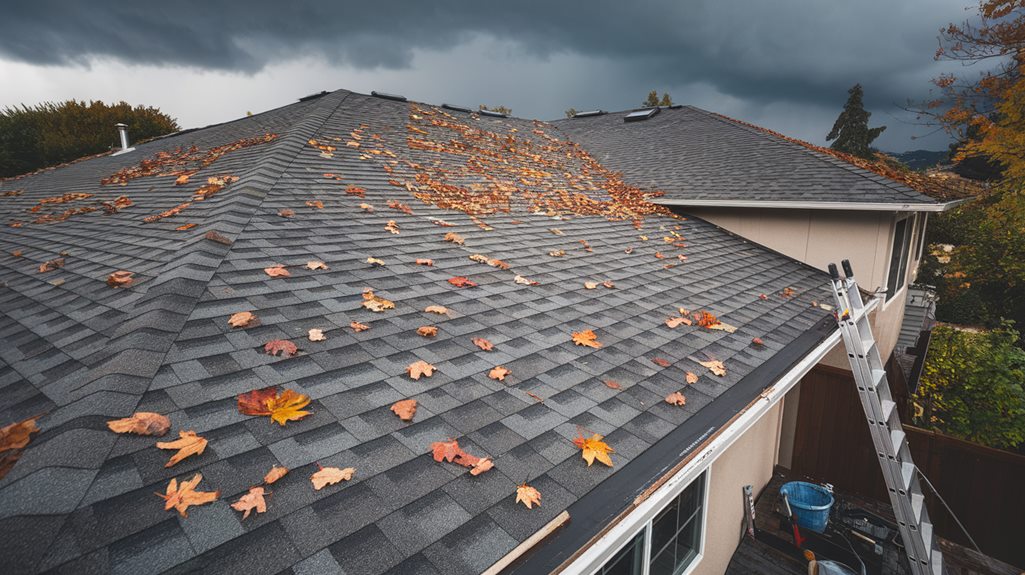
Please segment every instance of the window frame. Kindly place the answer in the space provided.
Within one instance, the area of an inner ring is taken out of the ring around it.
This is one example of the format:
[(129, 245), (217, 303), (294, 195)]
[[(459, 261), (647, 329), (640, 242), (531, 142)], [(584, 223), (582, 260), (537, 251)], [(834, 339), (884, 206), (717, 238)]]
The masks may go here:
[[(641, 573), (637, 575), (649, 575), (652, 549), (652, 529), (655, 518), (663, 511), (675, 502), (683, 492), (697, 482), (701, 481), (700, 507), (697, 511), (700, 516), (696, 518), (700, 532), (697, 544), (697, 552), (686, 567), (674, 575), (689, 575), (697, 568), (704, 558), (706, 546), (709, 496), (711, 481), (712, 466), (710, 465), (685, 482), (681, 482), (682, 487), (673, 490), (671, 496), (666, 498), (665, 504), (655, 509), (645, 521), (644, 525), (636, 531), (622, 544), (613, 551), (606, 560), (592, 571), (592, 575), (601, 575), (603, 568), (624, 549), (632, 544), (643, 532)], [(679, 535), (679, 527), (675, 536)]]
[[(888, 251), (885, 285), (887, 290), (884, 300), (884, 307), (888, 306), (892, 301), (896, 301), (896, 296), (906, 289), (909, 265), (912, 247), (912, 236), (916, 227), (910, 213), (896, 215), (890, 228), (890, 247)], [(894, 243), (896, 237), (897, 229), (902, 221), (904, 225), (904, 238), (899, 248), (901, 252), (901, 258), (896, 261), (897, 269), (897, 276), (895, 280), (898, 289), (890, 290), (889, 281), (894, 262), (893, 257), (895, 248)], [(903, 275), (899, 272), (903, 266)]]
[(916, 214), (917, 221), (916, 224), (916, 233), (918, 234), (916, 238), (915, 261), (920, 262), (924, 254), (925, 240), (925, 234), (927, 226), (928, 214), (924, 212), (920, 212)]

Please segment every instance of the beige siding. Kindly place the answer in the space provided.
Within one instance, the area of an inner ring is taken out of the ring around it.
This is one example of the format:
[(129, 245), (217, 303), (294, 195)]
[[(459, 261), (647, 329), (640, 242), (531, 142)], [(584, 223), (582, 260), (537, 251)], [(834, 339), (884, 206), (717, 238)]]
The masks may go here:
[(731, 446), (712, 464), (709, 485), (704, 556), (692, 573), (696, 575), (720, 575), (724, 573), (741, 539), (743, 526), (744, 506), (742, 489), (744, 485), (752, 485), (757, 496), (771, 478), (776, 458), (782, 409), (781, 404), (777, 404)]

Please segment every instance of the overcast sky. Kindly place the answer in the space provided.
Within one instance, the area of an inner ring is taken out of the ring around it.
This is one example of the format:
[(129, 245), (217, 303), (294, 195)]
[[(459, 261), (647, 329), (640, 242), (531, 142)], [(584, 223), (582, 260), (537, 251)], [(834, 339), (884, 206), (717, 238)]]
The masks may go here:
[(98, 2), (37, 0), (5, 6), (0, 21), (0, 106), (75, 98), (154, 105), (178, 119), (183, 128), (201, 126), (284, 105), (313, 92), (343, 88), (366, 93), (376, 89), (431, 103), (507, 105), (520, 117), (547, 119), (562, 117), (565, 108), (620, 110), (638, 106), (650, 89), (671, 92), (674, 101), (722, 113), (821, 144), (844, 103), (848, 87), (861, 82), (873, 123), (889, 127), (874, 144), (885, 150), (943, 149), (947, 138), (922, 128), (898, 106), (929, 95), (930, 79), (957, 65), (933, 62), (939, 28), (969, 17), (971, 0), (730, 0), (642, 2), (568, 1), (443, 2), (379, 0), (348, 4), (333, 2), (247, 1), (233, 10), (213, 1), (141, 1)]

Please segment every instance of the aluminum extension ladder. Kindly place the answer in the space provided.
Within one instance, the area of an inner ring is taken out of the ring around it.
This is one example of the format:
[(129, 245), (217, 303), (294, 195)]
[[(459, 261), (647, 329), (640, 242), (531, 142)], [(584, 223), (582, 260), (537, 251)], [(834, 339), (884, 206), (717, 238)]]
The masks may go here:
[(872, 333), (867, 312), (848, 260), (843, 260), (842, 265), (846, 277), (841, 278), (835, 264), (829, 264), (831, 283), (837, 308), (835, 312), (863, 408), (911, 569), (913, 575), (940, 575), (944, 574), (942, 554), (935, 546), (933, 526), (926, 508), (917, 469), (913, 461), (889, 386), (876, 341)]

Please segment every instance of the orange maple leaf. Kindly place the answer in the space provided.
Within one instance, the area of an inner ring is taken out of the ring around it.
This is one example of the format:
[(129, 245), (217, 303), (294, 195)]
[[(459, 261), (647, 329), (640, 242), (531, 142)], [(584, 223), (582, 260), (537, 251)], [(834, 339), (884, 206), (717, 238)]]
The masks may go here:
[(241, 394), (237, 398), (239, 412), (245, 415), (268, 416), (275, 422), (283, 426), (289, 421), (299, 420), (311, 414), (311, 412), (303, 410), (311, 401), (308, 396), (289, 389), (278, 392), (276, 386), (269, 387)]
[(283, 353), (286, 356), (293, 356), (298, 353), (298, 349), (295, 344), (287, 340), (271, 340), (266, 343), (264, 347), (265, 352), (269, 355), (276, 356)]
[(438, 332), (438, 328), (434, 326), (422, 326), (417, 329), (417, 334), (424, 337), (432, 337), (436, 336)]
[(107, 425), (110, 430), (116, 433), (129, 433), (141, 435), (156, 436), (164, 436), (170, 428), (171, 424), (169, 419), (165, 416), (160, 414), (149, 412), (136, 412), (129, 417), (121, 419), (108, 421)]
[(596, 334), (591, 330), (590, 329), (577, 332), (572, 332), (572, 340), (576, 345), (592, 347), (593, 348), (598, 348), (603, 347), (601, 343), (597, 341)]
[(516, 496), (516, 503), (523, 503), (529, 510), (534, 505), (540, 506), (541, 502), (541, 495), (539, 491), (533, 487), (523, 483), (517, 487)]
[(328, 485), (332, 485), (344, 481), (351, 480), (356, 468), (350, 467), (342, 469), (334, 467), (320, 467), (320, 469), (311, 476), (311, 481), (316, 491)]
[(653, 363), (662, 367), (669, 367), (671, 364), (671, 362), (664, 358), (658, 357), (652, 359)]
[(165, 500), (165, 511), (176, 509), (182, 517), (187, 517), (187, 511), (188, 507), (208, 504), (216, 500), (219, 496), (219, 491), (211, 492), (196, 491), (195, 488), (202, 479), (202, 475), (198, 473), (191, 479), (183, 482), (179, 485), (176, 479), (172, 478), (167, 486), (165, 494), (156, 493), (157, 496)]
[(714, 360), (708, 360), (710, 361), (698, 362), (698, 363), (703, 366), (709, 369), (713, 374), (721, 377), (726, 375), (726, 369), (722, 361)]
[(686, 404), (686, 398), (681, 392), (677, 391), (666, 396), (664, 401), (672, 405), (683, 406)]
[(271, 277), (290, 277), (290, 273), (284, 266), (280, 265), (275, 266), (266, 268), (264, 270), (267, 275)]
[(324, 262), (316, 260), (308, 261), (305, 267), (310, 270), (325, 270), (329, 269), (327, 265)]
[(108, 285), (113, 288), (124, 287), (130, 287), (134, 281), (133, 277), (134, 273), (129, 271), (117, 271), (109, 275), (106, 281)]
[(266, 512), (266, 503), (264, 496), (266, 493), (263, 487), (251, 487), (249, 491), (245, 494), (237, 501), (230, 505), (233, 509), (244, 512), (242, 520), (247, 518), (251, 512), (255, 510), (258, 514)]
[(363, 299), (362, 306), (374, 312), (380, 313), (387, 309), (393, 309), (395, 306), (393, 302), (375, 295), (372, 290), (366, 289), (363, 293)]
[(433, 442), (431, 445), (432, 453), (434, 460), (438, 462), (445, 461), (452, 462), (458, 457), (464, 453), (460, 447), (457, 440), (451, 439), (452, 440), (441, 442)]
[(444, 237), (444, 241), (454, 243), (458, 245), (465, 245), (465, 241), (463, 237), (458, 234), (454, 232), (447, 232)]
[(323, 334), (323, 330), (314, 328), (308, 331), (308, 339), (312, 342), (324, 341), (328, 338)]
[(621, 385), (617, 382), (613, 380), (607, 380), (603, 382), (607, 387), (614, 390), (618, 390), (621, 389)]
[(671, 317), (665, 321), (665, 325), (672, 329), (677, 327), (682, 324), (685, 325), (692, 325), (691, 319), (684, 317)]
[(231, 327), (248, 327), (252, 321), (256, 319), (256, 315), (251, 312), (246, 311), (244, 312), (239, 312), (234, 314), (230, 317), (228, 322)]
[(471, 467), (470, 475), (474, 476), (478, 476), (494, 467), (494, 463), (490, 457), (485, 457), (477, 460)]
[(370, 326), (359, 322), (353, 321), (350, 324), (350, 328), (356, 332), (360, 332), (365, 330), (370, 329)]
[(408, 399), (404, 400), (401, 400), (393, 404), (390, 409), (403, 421), (412, 421), (415, 415), (417, 407), (417, 401), (414, 399)]
[(267, 484), (272, 484), (274, 483), (283, 477), (289, 472), (288, 468), (281, 466), (274, 465), (270, 471), (268, 471), (264, 478), (264, 482)]
[(488, 377), (495, 380), (504, 381), (505, 377), (511, 374), (511, 371), (501, 366), (497, 366), (489, 371)]
[(422, 359), (407, 366), (407, 372), (412, 380), (418, 380), (422, 375), (427, 377), (431, 376), (436, 368)]
[(425, 312), (433, 313), (441, 315), (449, 314), (449, 310), (446, 307), (438, 305), (430, 305), (425, 308)]
[(430, 266), (433, 266), (433, 261), (432, 259), (422, 258), (417, 258), (414, 262), (418, 265)]
[(581, 433), (577, 438), (573, 439), (573, 443), (582, 450), (582, 456), (589, 466), (596, 460), (612, 468), (613, 463), (609, 455), (615, 451), (603, 441), (604, 436), (598, 434), (594, 434), (590, 437), (585, 437)]
[(692, 372), (686, 372), (686, 382), (689, 384), (695, 384), (700, 379), (697, 375)]
[(35, 422), (39, 416), (35, 416), (0, 428), (0, 480), (4, 477), (13, 467), (20, 457), (24, 448), (29, 444), (32, 434), (40, 431)]
[(492, 343), (488, 340), (484, 338), (473, 338), (472, 343), (481, 349), (485, 351), (491, 351), (494, 347)]
[(199, 455), (203, 453), (208, 443), (206, 439), (198, 435), (193, 431), (179, 431), (180, 439), (169, 442), (160, 442), (156, 443), (156, 447), (160, 449), (175, 449), (179, 451), (165, 464), (165, 468), (171, 467), (187, 457), (194, 455)]
[(449, 279), (448, 282), (453, 285), (460, 288), (465, 287), (474, 287), (478, 285), (471, 280), (466, 277), (462, 276), (457, 276)]

